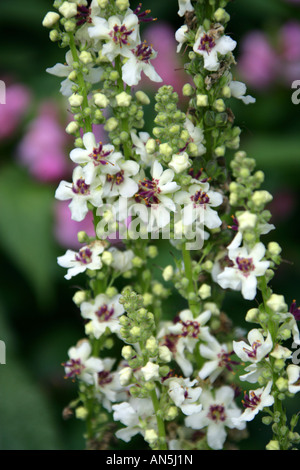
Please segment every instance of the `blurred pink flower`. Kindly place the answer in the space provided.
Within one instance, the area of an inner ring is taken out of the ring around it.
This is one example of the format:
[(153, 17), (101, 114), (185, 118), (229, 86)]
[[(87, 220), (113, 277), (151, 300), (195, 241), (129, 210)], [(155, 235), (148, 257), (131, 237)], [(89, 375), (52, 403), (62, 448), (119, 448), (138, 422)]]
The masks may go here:
[(264, 34), (258, 31), (252, 31), (246, 35), (242, 42), (241, 49), (241, 54), (238, 61), (238, 69), (241, 75), (246, 82), (248, 84), (258, 89), (262, 89), (268, 87), (273, 82), (276, 77), (279, 65), (279, 61), (275, 52), (272, 48)]
[(159, 83), (152, 82), (144, 77), (143, 86), (145, 86), (147, 82), (150, 87), (156, 89), (163, 85), (171, 85), (177, 93), (181, 93), (183, 85), (189, 81), (183, 69), (183, 64), (180, 59), (181, 55), (176, 53), (177, 46), (177, 42), (175, 38), (175, 31), (173, 27), (167, 23), (162, 23), (158, 24), (154, 23), (145, 30), (145, 39), (158, 53), (157, 57), (151, 61), (156, 71), (164, 81)]
[(54, 226), (54, 234), (55, 238), (60, 245), (72, 249), (76, 249), (83, 245), (78, 242), (77, 235), (79, 231), (84, 231), (91, 237), (95, 236), (93, 221), (93, 216), (91, 211), (89, 212), (84, 220), (80, 222), (76, 222), (71, 219), (71, 213), (69, 207), (69, 201), (58, 201), (55, 203), (54, 210), (55, 223)]
[(20, 122), (27, 110), (30, 104), (31, 96), (29, 89), (25, 86), (21, 84), (13, 84), (6, 87), (6, 104), (0, 104), (0, 140), (10, 137), (16, 130)]
[(279, 32), (279, 36), (280, 52), (283, 63), (281, 68), (281, 72), (283, 77), (287, 82), (290, 85), (294, 80), (299, 79), (300, 75), (300, 23), (295, 21), (289, 21), (283, 26)]
[(44, 182), (54, 182), (66, 175), (70, 167), (66, 152), (66, 146), (68, 142), (68, 137), (63, 127), (60, 123), (58, 117), (58, 111), (54, 103), (50, 102), (46, 102), (41, 105), (38, 115), (30, 124), (27, 133), (22, 140), (18, 149), (18, 157), (20, 162), (29, 168), (30, 173), (38, 180)]

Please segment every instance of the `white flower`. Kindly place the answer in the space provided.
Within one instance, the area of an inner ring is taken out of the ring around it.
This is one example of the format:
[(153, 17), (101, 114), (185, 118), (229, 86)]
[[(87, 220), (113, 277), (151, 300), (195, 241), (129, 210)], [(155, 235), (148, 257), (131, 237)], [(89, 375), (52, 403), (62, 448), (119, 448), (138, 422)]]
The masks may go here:
[(179, 6), (178, 15), (182, 17), (186, 12), (190, 12), (194, 11), (194, 9), (191, 3), (191, 0), (178, 0)]
[(255, 298), (257, 285), (257, 278), (264, 275), (269, 266), (269, 261), (261, 261), (265, 254), (265, 246), (261, 243), (257, 243), (250, 252), (246, 247), (242, 247), (234, 249), (229, 249), (228, 254), (229, 259), (233, 262), (233, 266), (225, 268), (217, 277), (217, 281), (223, 289), (230, 288), (234, 290), (241, 290), (243, 297), (248, 300), (252, 300)]
[[(264, 361), (264, 363), (253, 363), (248, 366), (244, 369), (247, 373), (238, 377), (242, 381), (246, 381), (250, 383), (257, 383), (260, 376), (265, 372), (269, 370), (268, 367)], [(266, 358), (265, 362), (270, 362), (268, 358)]]
[(194, 126), (193, 122), (190, 119), (186, 118), (184, 125), (185, 128), (188, 132), (190, 136), (190, 140), (197, 148), (197, 156), (199, 156), (203, 155), (206, 151), (206, 149), (204, 145), (203, 146), (204, 135), (203, 131), (200, 127)]
[(103, 242), (97, 241), (91, 244), (81, 248), (78, 252), (72, 250), (68, 250), (63, 256), (57, 258), (57, 261), (60, 266), (65, 268), (69, 268), (67, 273), (64, 277), (68, 280), (80, 273), (84, 272), (87, 269), (93, 270), (97, 270), (101, 268), (102, 264), (100, 256), (104, 249)]
[(294, 394), (300, 391), (300, 367), (294, 364), (290, 364), (287, 368), (288, 382), (288, 388), (289, 392)]
[(217, 39), (215, 37), (210, 31), (206, 32), (202, 26), (198, 30), (196, 36), (196, 41), (193, 48), (194, 52), (195, 52), (203, 56), (204, 60), (204, 68), (210, 71), (217, 71), (220, 65), (218, 58), (218, 54), (223, 56), (235, 49), (237, 43), (228, 36), (224, 35)]
[(123, 23), (118, 16), (112, 16), (107, 20), (96, 16), (93, 20), (94, 26), (88, 28), (89, 35), (92, 39), (105, 40), (107, 41), (102, 50), (102, 54), (106, 56), (110, 61), (114, 60), (116, 56), (121, 55), (123, 56), (140, 42), (139, 29), (139, 18), (129, 10), (124, 18)]
[(121, 251), (114, 247), (112, 247), (108, 250), (112, 253), (113, 257), (113, 261), (111, 264), (112, 268), (117, 271), (121, 273), (128, 271), (133, 268), (132, 261), (135, 255), (133, 251), (129, 250)]
[(156, 419), (152, 402), (150, 399), (130, 398), (128, 402), (113, 405), (112, 410), (114, 411), (113, 416), (114, 421), (119, 421), (127, 427), (121, 429), (116, 432), (116, 437), (125, 441), (125, 442), (129, 442), (133, 436), (140, 433), (144, 436), (144, 429), (142, 426), (141, 420), (147, 419), (148, 427), (156, 429)]
[(252, 329), (247, 336), (249, 344), (248, 344), (243, 341), (238, 341), (240, 342), (233, 341), (233, 348), (236, 354), (242, 361), (255, 363), (259, 362), (272, 350), (273, 344), (270, 332), (268, 332), (266, 339), (258, 329)]
[(55, 198), (59, 200), (66, 200), (73, 199), (69, 205), (72, 220), (80, 222), (85, 218), (88, 212), (88, 207), (87, 203), (90, 202), (93, 206), (98, 207), (102, 204), (102, 190), (99, 186), (100, 182), (96, 179), (90, 184), (87, 183), (84, 176), (84, 171), (81, 166), (77, 166), (73, 172), (73, 184), (65, 181), (61, 181), (55, 193)]
[(201, 343), (199, 349), (201, 356), (207, 359), (198, 374), (201, 379), (204, 380), (209, 376), (210, 381), (214, 382), (219, 375), (226, 369), (232, 372), (232, 366), (239, 363), (232, 361), (231, 356), (233, 352), (228, 352), (228, 348), (226, 344), (220, 344), (213, 336), (207, 344)]
[(196, 379), (192, 381), (188, 378), (172, 378), (168, 380), (168, 393), (171, 398), (177, 407), (179, 407), (184, 414), (188, 416), (198, 412), (202, 410), (202, 405), (197, 402), (202, 392), (202, 387), (194, 387), (194, 385), (198, 383)]
[(175, 38), (178, 43), (179, 43), (177, 47), (177, 52), (178, 54), (181, 50), (182, 46), (187, 40), (187, 38), (185, 34), (186, 33), (188, 32), (188, 27), (187, 25), (183, 25), (176, 31), (175, 36)]
[(116, 173), (108, 174), (104, 176), (105, 180), (103, 184), (103, 197), (110, 197), (121, 196), (125, 198), (129, 198), (133, 196), (138, 190), (138, 184), (130, 177), (137, 175), (139, 168), (138, 163), (132, 160), (124, 160), (118, 162), (119, 171)]
[[(136, 203), (133, 207), (134, 213), (138, 212), (142, 221), (149, 224), (147, 228), (149, 230), (155, 228), (155, 222), (158, 228), (162, 228), (169, 224), (170, 220), (170, 211), (175, 212), (176, 208), (174, 201), (171, 199), (170, 195), (180, 189), (176, 182), (173, 181), (174, 173), (171, 169), (164, 170), (161, 164), (157, 161), (155, 161), (151, 170), (151, 179), (145, 179), (139, 182), (139, 188), (135, 196)], [(140, 211), (140, 206), (142, 206)]]
[(133, 49), (124, 52), (124, 56), (128, 59), (122, 67), (122, 76), (123, 80), (127, 85), (132, 86), (136, 86), (140, 81), (142, 72), (151, 80), (155, 82), (161, 82), (162, 79), (155, 70), (154, 66), (151, 63), (151, 59), (154, 59), (158, 54), (145, 42), (139, 44)]
[(274, 397), (270, 394), (272, 387), (272, 380), (265, 386), (267, 387), (256, 389), (255, 391), (251, 390), (249, 394), (245, 394), (243, 403), (245, 408), (246, 408), (242, 415), (234, 420), (234, 423), (237, 425), (244, 421), (249, 421), (253, 420), (256, 415), (266, 407), (272, 406), (274, 402)]
[(145, 380), (146, 381), (154, 380), (159, 378), (159, 365), (157, 364), (155, 364), (150, 361), (148, 361), (146, 365), (140, 369)]
[(172, 159), (168, 165), (176, 174), (179, 174), (183, 172), (183, 171), (191, 166), (191, 164), (189, 161), (189, 155), (185, 152), (178, 154), (173, 154)]
[(198, 343), (200, 339), (204, 341), (208, 341), (212, 338), (209, 332), (209, 327), (203, 326), (207, 323), (211, 316), (211, 312), (207, 310), (200, 314), (198, 317), (194, 318), (193, 313), (187, 309), (180, 312), (178, 322), (168, 327), (168, 330), (173, 334), (180, 336), (183, 345), (189, 352), (193, 352), (196, 344)]
[(150, 166), (153, 164), (155, 157), (156, 159), (155, 153), (150, 155), (147, 151), (146, 145), (150, 137), (149, 133), (145, 132), (141, 132), (137, 135), (136, 133), (132, 131), (131, 136), (132, 142), (134, 146), (134, 150), (137, 155), (139, 155), (139, 159), (141, 160), (141, 165), (146, 166)]
[(182, 222), (184, 226), (190, 226), (197, 220), (202, 222), (207, 228), (212, 229), (219, 227), (222, 223), (217, 212), (213, 208), (221, 205), (223, 201), (223, 198), (221, 194), (215, 191), (209, 190), (209, 183), (203, 183), (197, 182), (190, 185), (188, 192), (184, 191), (181, 191), (176, 194), (174, 199), (177, 204), (184, 205), (182, 212)]
[(92, 348), (88, 341), (84, 340), (75, 347), (71, 347), (68, 352), (69, 360), (63, 364), (65, 369), (66, 378), (71, 378), (74, 380), (76, 377), (85, 382), (89, 384), (94, 384), (94, 374), (100, 372), (103, 368), (103, 362), (100, 358), (91, 357)]
[[(62, 95), (68, 97), (72, 95), (72, 87), (74, 83), (68, 78), (70, 74), (74, 70), (73, 65), (74, 60), (71, 51), (67, 51), (65, 58), (66, 64), (57, 63), (55, 66), (45, 69), (48, 73), (58, 77), (68, 77), (61, 82), (61, 86), (60, 91)], [(104, 70), (100, 67), (93, 67), (93, 64), (88, 64), (84, 67), (89, 71), (86, 73), (84, 73), (84, 77), (85, 81), (94, 84), (100, 80)]]
[(226, 432), (225, 427), (231, 428), (237, 428), (241, 430), (245, 428), (245, 423), (237, 422), (235, 424), (234, 419), (240, 416), (241, 412), (234, 401), (234, 390), (228, 386), (222, 386), (221, 388), (217, 389), (214, 396), (210, 391), (206, 390), (202, 392), (200, 401), (204, 408), (199, 412), (187, 417), (185, 420), (185, 425), (194, 429), (200, 429), (207, 428), (207, 442), (210, 447), (215, 450), (219, 450), (223, 448), (223, 445), (226, 439)]
[(112, 372), (111, 370), (115, 362), (115, 359), (109, 358), (104, 358), (102, 361), (103, 365), (102, 370), (94, 374), (95, 392), (96, 390), (95, 396), (101, 403), (105, 409), (111, 412), (112, 408), (111, 402), (116, 402), (119, 398), (118, 394), (122, 389), (119, 379), (119, 374), (116, 372)]
[(83, 173), (87, 184), (89, 184), (95, 179), (96, 175), (101, 173), (108, 174), (114, 174), (121, 170), (116, 162), (123, 156), (120, 152), (115, 152), (114, 146), (109, 144), (103, 146), (102, 142), (96, 144), (96, 138), (92, 132), (88, 132), (83, 135), (82, 141), (83, 140), (84, 149), (78, 148), (73, 149), (70, 153), (71, 160), (79, 164), (86, 164), (83, 169)]
[(247, 89), (245, 84), (241, 82), (235, 80), (230, 82), (229, 87), (231, 91), (232, 96), (243, 101), (245, 105), (246, 104), (251, 104), (256, 102), (255, 98), (249, 95), (246, 96), (246, 91)]
[(91, 330), (89, 326), (89, 331), (92, 331), (95, 338), (99, 339), (101, 335), (105, 332), (107, 327), (112, 333), (117, 333), (120, 328), (118, 317), (124, 312), (124, 308), (119, 302), (120, 295), (117, 295), (111, 298), (104, 294), (100, 294), (91, 302), (83, 302), (80, 306), (82, 318), (90, 320), (91, 326)]
[(193, 372), (193, 367), (190, 361), (186, 358), (185, 353), (185, 339), (176, 334), (174, 334), (169, 331), (169, 327), (174, 324), (170, 322), (166, 322), (161, 328), (158, 334), (158, 338), (162, 338), (161, 343), (161, 347), (167, 347), (171, 353), (174, 359), (177, 363), (181, 369), (184, 376), (189, 377)]

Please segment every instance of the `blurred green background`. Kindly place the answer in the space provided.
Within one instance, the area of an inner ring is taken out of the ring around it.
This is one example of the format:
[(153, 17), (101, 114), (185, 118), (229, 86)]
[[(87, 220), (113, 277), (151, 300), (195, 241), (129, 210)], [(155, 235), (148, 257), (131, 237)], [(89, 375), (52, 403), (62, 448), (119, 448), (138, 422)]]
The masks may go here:
[[(64, 60), (65, 51), (50, 42), (47, 30), (40, 25), (46, 12), (52, 9), (52, 1), (46, 0), (15, 0), (0, 3), (0, 78), (8, 85), (21, 85), (30, 96), (19, 118), (9, 131), (1, 133), (11, 116), (6, 114), (8, 104), (0, 106), (0, 248), (1, 264), (0, 301), (0, 339), (6, 342), (7, 365), (0, 365), (0, 449), (84, 449), (83, 424), (75, 419), (62, 420), (62, 410), (76, 394), (75, 386), (64, 379), (61, 363), (66, 360), (68, 350), (83, 334), (82, 322), (72, 299), (76, 287), (63, 279), (64, 271), (56, 265), (56, 257), (64, 253), (67, 247), (55, 234), (57, 218), (54, 202), (54, 193), (60, 178), (55, 174), (48, 181), (40, 177), (41, 172), (33, 170), (28, 158), (22, 158), (22, 143), (41, 112), (41, 106), (56, 108), (49, 118), (54, 116), (63, 133), (67, 121), (66, 104), (59, 94), (60, 80), (46, 73), (44, 69)], [(300, 277), (299, 222), (300, 215), (299, 194), (300, 160), (300, 107), (291, 103), (291, 82), (300, 77), (300, 41), (297, 29), (300, 25), (300, 4), (281, 0), (236, 0), (230, 4), (231, 21), (228, 32), (239, 44), (234, 56), (244, 64), (243, 70), (236, 67), (234, 77), (246, 81), (250, 95), (256, 96), (257, 104), (246, 106), (238, 100), (231, 103), (237, 123), (243, 130), (241, 147), (257, 160), (257, 167), (266, 173), (264, 188), (272, 192), (274, 199), (270, 206), (276, 230), (265, 237), (265, 241), (277, 240), (282, 247), (284, 261), (272, 283), (275, 292), (284, 294), (288, 303), (298, 298)], [(168, 70), (160, 70), (174, 86), (183, 84), (184, 80), (180, 56), (175, 57), (173, 33), (182, 23), (177, 14), (177, 0), (145, 0), (143, 6), (152, 8), (152, 14), (161, 21), (162, 68), (168, 62)], [(226, 301), (226, 309), (237, 326), (248, 328), (244, 321), (244, 314), (252, 305), (240, 299), (240, 295), (230, 294)], [(251, 440), (241, 443), (242, 448), (263, 449), (269, 438), (259, 418), (248, 427), (252, 433)], [(57, 145), (66, 157), (60, 174), (67, 175), (69, 170), (67, 160), (72, 141), (56, 134)], [(170, 253), (160, 244), (161, 255), (159, 259), (162, 266), (167, 262)], [(299, 406), (297, 395), (290, 405), (290, 412), (298, 412)], [(175, 296), (169, 303), (170, 310), (175, 304)]]

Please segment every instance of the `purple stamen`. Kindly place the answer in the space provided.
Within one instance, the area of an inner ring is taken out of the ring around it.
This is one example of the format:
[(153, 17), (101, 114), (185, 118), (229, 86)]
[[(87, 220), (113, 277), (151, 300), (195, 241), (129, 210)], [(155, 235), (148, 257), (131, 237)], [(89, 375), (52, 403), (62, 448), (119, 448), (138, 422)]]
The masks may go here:
[(243, 348), (244, 352), (248, 355), (249, 358), (256, 359), (257, 355), (257, 351), (260, 346), (261, 348), (261, 344), (258, 340), (251, 345), (251, 347), (252, 349)]
[(96, 312), (96, 314), (100, 322), (106, 322), (110, 320), (114, 313), (114, 308), (109, 309), (107, 305), (105, 304), (104, 303)]
[(217, 422), (220, 421), (224, 422), (226, 419), (225, 409), (223, 405), (211, 405), (209, 409), (209, 414), (208, 412), (207, 417), (213, 421)]
[(148, 9), (143, 12), (141, 12), (142, 4), (141, 2), (136, 9), (132, 12), (138, 17), (140, 23), (141, 22), (150, 22), (158, 20), (155, 18), (149, 17), (148, 19), (147, 16), (152, 12), (150, 11), (152, 10)]
[(245, 277), (247, 277), (250, 275), (251, 271), (255, 270), (255, 267), (253, 263), (253, 259), (251, 258), (245, 258), (237, 257), (236, 260), (237, 265), (239, 270), (242, 272)]
[(90, 263), (92, 260), (92, 251), (88, 248), (83, 248), (79, 250), (79, 251), (75, 256), (75, 260), (80, 263), (85, 265)]
[(194, 203), (194, 207), (196, 207), (198, 205), (203, 205), (205, 209), (206, 204), (209, 204), (210, 200), (208, 196), (204, 191), (200, 190), (196, 192), (195, 195), (191, 196), (191, 199)]
[(161, 191), (159, 187), (158, 186), (159, 181), (157, 180), (151, 179), (153, 180), (148, 180), (145, 178), (144, 180), (139, 182), (139, 189), (135, 196), (135, 200), (139, 203), (143, 200), (147, 207), (149, 207), (154, 204), (159, 204), (160, 201), (157, 196)]
[(85, 23), (92, 23), (92, 20), (90, 16), (91, 12), (91, 8), (86, 7), (82, 5), (78, 5), (77, 8), (77, 13), (75, 17), (77, 26), (80, 26)]
[(102, 142), (100, 142), (98, 148), (94, 148), (92, 153), (89, 155), (91, 159), (92, 159), (95, 166), (102, 165), (106, 165), (112, 162), (107, 161), (107, 157), (109, 157), (113, 151), (114, 150), (109, 150), (105, 151)]
[(76, 376), (80, 375), (85, 368), (85, 366), (81, 363), (80, 359), (71, 359), (66, 362), (62, 364), (65, 368), (69, 368), (71, 370), (70, 371), (66, 373), (65, 378), (70, 378), (74, 379)]
[(293, 300), (293, 301), (290, 307), (289, 312), (292, 313), (296, 321), (300, 321), (300, 307), (297, 307), (296, 304), (296, 300)]
[(208, 53), (212, 52), (211, 51), (215, 46), (216, 45), (214, 40), (213, 37), (206, 33), (202, 36), (198, 50), (205, 51)]
[(116, 24), (113, 28), (113, 29), (109, 34), (112, 38), (115, 44), (120, 45), (118, 46), (122, 48), (123, 45), (129, 45), (128, 36), (130, 36), (134, 30), (135, 29), (127, 30), (127, 29), (125, 25), (119, 26)]
[(261, 395), (257, 396), (254, 391), (251, 391), (249, 396), (245, 391), (244, 398), (244, 400), (242, 400), (243, 406), (246, 408), (254, 409), (257, 407), (261, 400)]
[(234, 353), (234, 351), (232, 351), (229, 353), (228, 353), (222, 349), (220, 353), (218, 355), (219, 361), (218, 366), (220, 367), (224, 367), (228, 370), (232, 372), (233, 371), (232, 366), (235, 365), (239, 365), (239, 362), (235, 361), (232, 361), (230, 355), (231, 357)]
[(76, 194), (86, 195), (89, 194), (90, 190), (89, 192), (90, 185), (86, 184), (84, 179), (82, 178), (80, 178), (76, 181), (77, 182), (72, 184), (72, 191)]
[(186, 337), (198, 338), (200, 331), (200, 325), (198, 322), (194, 321), (187, 321), (185, 322), (181, 321), (181, 322), (183, 326), (183, 330), (181, 334), (181, 336)]
[(107, 174), (107, 181), (111, 183), (111, 191), (115, 183), (118, 186), (122, 184), (124, 181), (124, 170), (122, 170), (114, 175)]
[(102, 387), (112, 382), (113, 378), (109, 371), (102, 371), (98, 373), (98, 384), (101, 388)]

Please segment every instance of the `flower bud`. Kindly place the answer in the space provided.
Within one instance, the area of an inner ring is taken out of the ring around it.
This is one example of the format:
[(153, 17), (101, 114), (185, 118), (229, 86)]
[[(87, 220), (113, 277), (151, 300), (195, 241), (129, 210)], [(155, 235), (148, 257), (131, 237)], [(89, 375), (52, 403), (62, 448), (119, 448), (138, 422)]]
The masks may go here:
[(253, 193), (252, 198), (251, 198), (253, 203), (257, 206), (265, 205), (271, 201), (272, 201), (273, 197), (268, 191), (264, 190), (258, 190)]
[(132, 369), (129, 367), (124, 367), (119, 373), (119, 379), (121, 386), (125, 386), (128, 385), (132, 376)]
[(249, 230), (254, 229), (257, 223), (257, 215), (249, 212), (250, 211), (246, 211), (241, 214), (237, 216), (237, 218), (240, 230), (244, 231), (245, 230)]
[(286, 302), (285, 304), (285, 299), (283, 295), (272, 294), (267, 302), (267, 306), (275, 312), (287, 312), (288, 308)]
[(142, 373), (145, 380), (146, 381), (154, 380), (159, 378), (159, 367), (158, 365), (153, 363), (150, 361), (149, 360), (145, 366), (141, 368), (141, 373)]
[(257, 323), (258, 321), (259, 310), (256, 308), (252, 308), (247, 312), (245, 320), (248, 322), (250, 322)]
[(123, 347), (121, 352), (122, 356), (125, 360), (130, 360), (135, 354), (135, 352), (131, 346), (127, 345)]
[(75, 415), (77, 419), (84, 420), (86, 419), (88, 415), (88, 411), (85, 407), (81, 406), (75, 409)]
[(279, 441), (275, 440), (270, 440), (270, 441), (266, 446), (266, 450), (280, 450), (280, 446)]
[(66, 18), (68, 19), (73, 17), (76, 16), (77, 12), (77, 4), (72, 2), (72, 3), (65, 1), (58, 9), (61, 14)]
[(140, 90), (136, 92), (135, 96), (137, 100), (138, 101), (142, 104), (144, 105), (148, 105), (150, 104), (150, 100), (146, 93)]
[(214, 103), (213, 105), (216, 110), (221, 113), (225, 111), (226, 107), (225, 103), (224, 103), (223, 99), (217, 99)]
[(282, 250), (280, 246), (277, 242), (270, 242), (267, 247), (269, 252), (272, 256), (278, 256), (281, 252)]
[(199, 288), (198, 293), (201, 299), (204, 300), (210, 297), (211, 295), (211, 286), (207, 284), (201, 284), (203, 285)]
[(151, 337), (147, 339), (145, 347), (148, 352), (151, 356), (155, 356), (156, 355), (158, 351), (158, 347), (157, 342), (155, 338), (156, 337), (151, 336)]
[(108, 119), (104, 127), (104, 128), (107, 132), (111, 132), (115, 130), (118, 126), (118, 124), (119, 124), (117, 119), (113, 117), (112, 117)]
[(183, 96), (189, 97), (193, 95), (195, 91), (193, 87), (192, 88), (191, 84), (188, 83), (184, 85), (182, 90)]
[(86, 292), (82, 290), (80, 290), (75, 293), (72, 299), (74, 303), (78, 306), (83, 302), (86, 300)]
[(200, 107), (207, 107), (209, 103), (208, 98), (208, 96), (203, 94), (197, 94), (196, 101), (197, 106)]
[(80, 107), (82, 105), (83, 101), (83, 96), (75, 93), (73, 93), (69, 98), (68, 100), (71, 106), (74, 107)]
[(42, 24), (44, 27), (51, 28), (55, 25), (60, 18), (60, 16), (58, 13), (54, 12), (48, 12), (44, 18)]
[(115, 96), (117, 104), (117, 105), (121, 107), (129, 107), (131, 103), (132, 97), (132, 96), (124, 91)]
[(104, 264), (108, 266), (110, 266), (111, 265), (113, 261), (113, 257), (112, 253), (108, 251), (104, 251), (102, 254), (101, 259)]
[(164, 270), (162, 275), (164, 280), (167, 282), (171, 280), (174, 274), (174, 270), (172, 265), (168, 265)]
[(151, 138), (149, 138), (145, 146), (147, 153), (151, 155), (152, 154), (156, 151), (156, 143), (155, 139)]
[(171, 161), (168, 166), (177, 174), (182, 173), (183, 171), (191, 166), (191, 162), (190, 164), (189, 159), (188, 153), (184, 152), (180, 154), (174, 154)]
[(162, 362), (166, 362), (166, 363), (170, 362), (172, 358), (172, 354), (170, 350), (167, 346), (161, 346), (158, 348), (158, 352), (159, 358)]
[(164, 143), (159, 146), (159, 150), (160, 154), (167, 157), (171, 157), (173, 150), (171, 146), (167, 143)]
[(145, 441), (151, 446), (155, 445), (158, 439), (158, 435), (156, 431), (153, 429), (146, 429), (144, 436)]
[(280, 392), (284, 392), (288, 390), (288, 380), (282, 377), (280, 377), (275, 383), (277, 387)]

